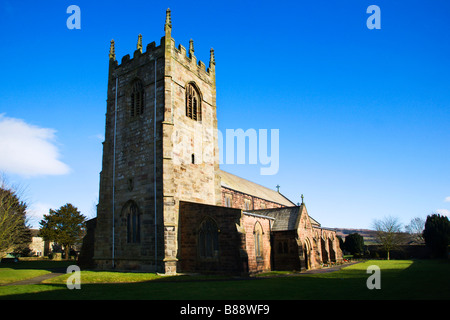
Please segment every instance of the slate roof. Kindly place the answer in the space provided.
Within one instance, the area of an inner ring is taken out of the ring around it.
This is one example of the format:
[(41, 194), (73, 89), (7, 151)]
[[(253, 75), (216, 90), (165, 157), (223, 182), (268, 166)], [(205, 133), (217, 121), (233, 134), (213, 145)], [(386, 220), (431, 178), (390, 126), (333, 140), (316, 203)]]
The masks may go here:
[[(271, 209), (253, 210), (245, 211), (251, 213), (260, 215), (270, 217), (275, 219), (271, 229), (274, 231), (282, 231), (295, 230), (297, 227), (297, 221), (301, 212), (302, 206), (295, 206), (293, 207), (277, 208)], [(320, 227), (320, 224), (315, 220), (309, 216), (312, 225), (315, 226)]]
[(221, 185), (226, 188), (227, 188), (243, 193), (263, 199), (280, 204), (286, 206), (295, 206), (295, 204), (280, 193), (276, 191), (255, 183), (232, 174), (224, 171), (220, 170), (221, 181)]

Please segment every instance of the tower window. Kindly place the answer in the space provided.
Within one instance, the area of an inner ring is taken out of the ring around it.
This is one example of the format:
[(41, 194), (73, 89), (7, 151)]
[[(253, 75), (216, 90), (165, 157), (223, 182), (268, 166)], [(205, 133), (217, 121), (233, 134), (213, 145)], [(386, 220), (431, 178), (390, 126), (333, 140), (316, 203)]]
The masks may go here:
[(187, 85), (186, 92), (186, 116), (192, 119), (197, 121), (201, 121), (201, 102), (199, 90), (191, 83)]
[(123, 214), (126, 219), (127, 229), (127, 243), (139, 243), (140, 241), (141, 217), (137, 206), (135, 202), (129, 200), (123, 209)]
[(192, 164), (195, 164), (195, 156), (193, 153), (191, 156), (192, 160)]
[(144, 92), (142, 82), (139, 80), (135, 80), (133, 83), (132, 87), (131, 96), (131, 101), (130, 116), (133, 117), (144, 114), (143, 113), (144, 107)]

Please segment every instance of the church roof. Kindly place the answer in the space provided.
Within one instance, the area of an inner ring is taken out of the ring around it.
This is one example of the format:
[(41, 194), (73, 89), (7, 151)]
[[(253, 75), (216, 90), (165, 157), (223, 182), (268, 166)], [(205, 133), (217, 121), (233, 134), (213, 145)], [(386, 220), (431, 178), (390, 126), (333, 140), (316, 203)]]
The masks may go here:
[[(299, 216), (302, 211), (302, 206), (295, 206), (293, 207), (277, 208), (271, 209), (253, 210), (249, 212), (264, 216), (270, 217), (275, 219), (271, 229), (274, 231), (281, 231), (296, 230)], [(320, 225), (318, 222), (308, 215), (310, 221), (313, 226), (320, 227)]]
[(220, 170), (221, 181), (221, 185), (226, 188), (232, 189), (236, 191), (260, 198), (286, 206), (294, 206), (296, 205), (280, 193), (276, 191), (255, 183), (232, 174), (224, 171)]

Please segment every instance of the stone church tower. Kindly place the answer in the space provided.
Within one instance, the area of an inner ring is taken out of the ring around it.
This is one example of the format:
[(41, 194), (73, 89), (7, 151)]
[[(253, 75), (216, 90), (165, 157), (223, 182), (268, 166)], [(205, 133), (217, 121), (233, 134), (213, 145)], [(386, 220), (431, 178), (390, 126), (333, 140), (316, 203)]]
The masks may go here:
[(187, 50), (180, 44), (177, 49), (171, 35), (172, 26), (169, 8), (166, 13), (165, 34), (158, 47), (152, 41), (143, 53), (142, 36), (138, 37), (137, 47), (131, 59), (129, 55), (123, 57), (120, 64), (116, 60), (113, 40), (110, 47), (105, 136), (96, 227), (94, 261), (99, 269), (130, 269), (171, 273), (176, 272), (179, 230), (178, 221), (180, 201), (217, 205), (222, 205), (216, 109), (216, 96), (214, 52), (211, 48), (209, 67), (196, 59), (192, 39)]

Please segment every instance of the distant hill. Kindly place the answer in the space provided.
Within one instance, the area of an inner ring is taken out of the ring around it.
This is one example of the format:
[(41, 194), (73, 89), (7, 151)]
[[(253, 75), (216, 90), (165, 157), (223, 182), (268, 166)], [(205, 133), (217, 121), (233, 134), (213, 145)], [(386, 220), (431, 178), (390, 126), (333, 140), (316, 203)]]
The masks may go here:
[(334, 228), (336, 231), (337, 235), (342, 237), (344, 241), (346, 236), (353, 233), (357, 233), (364, 237), (364, 244), (367, 245), (374, 244), (375, 242), (375, 232), (374, 230), (364, 229), (360, 229), (340, 228)]

